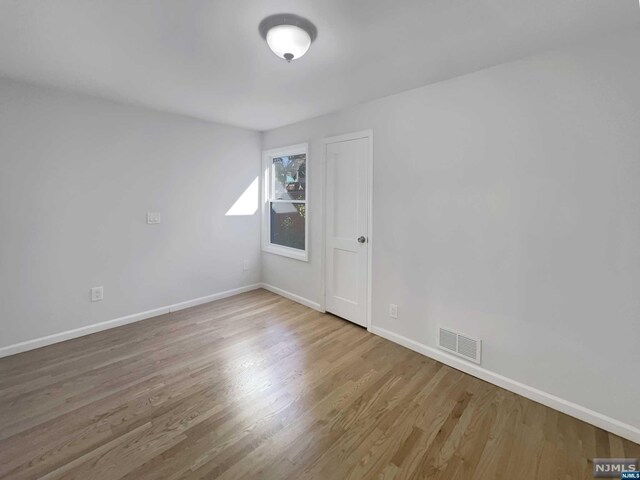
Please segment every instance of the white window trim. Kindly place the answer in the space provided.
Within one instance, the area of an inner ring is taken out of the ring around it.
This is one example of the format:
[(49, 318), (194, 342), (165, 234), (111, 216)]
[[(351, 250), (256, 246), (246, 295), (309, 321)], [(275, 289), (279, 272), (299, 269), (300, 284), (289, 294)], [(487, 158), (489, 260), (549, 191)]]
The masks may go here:
[[(262, 200), (261, 204), (262, 214), (262, 251), (287, 257), (303, 261), (308, 261), (309, 243), (309, 165), (308, 142), (296, 145), (273, 149), (263, 151), (262, 188)], [(305, 203), (305, 249), (301, 250), (271, 243), (270, 224), (269, 196), (271, 179), (270, 175), (272, 163), (272, 159), (277, 157), (304, 154), (306, 155), (306, 182), (305, 201), (293, 203)]]

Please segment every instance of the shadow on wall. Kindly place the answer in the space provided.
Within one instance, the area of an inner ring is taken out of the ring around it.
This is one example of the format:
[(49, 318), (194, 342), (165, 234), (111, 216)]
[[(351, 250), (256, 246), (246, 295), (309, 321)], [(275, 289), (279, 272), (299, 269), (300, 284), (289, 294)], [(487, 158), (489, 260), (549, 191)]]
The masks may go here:
[(253, 215), (257, 212), (259, 203), (259, 188), (258, 177), (256, 177), (226, 213), (225, 216), (249, 216)]

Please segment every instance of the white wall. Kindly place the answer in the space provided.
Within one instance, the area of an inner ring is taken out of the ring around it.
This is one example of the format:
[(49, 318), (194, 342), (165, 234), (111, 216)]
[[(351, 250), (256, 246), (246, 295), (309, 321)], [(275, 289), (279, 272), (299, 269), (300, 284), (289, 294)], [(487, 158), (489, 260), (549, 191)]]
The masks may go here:
[[(323, 155), (321, 138), (370, 128), (374, 130), (373, 325), (433, 348), (439, 323), (483, 339), (483, 368), (640, 428), (640, 384), (637, 380), (640, 352), (640, 32), (634, 31), (511, 63), (389, 97), (340, 112), (263, 133), (264, 149), (310, 141), (310, 262), (306, 263), (264, 253), (262, 281), (315, 302), (322, 302), (321, 281)], [(397, 321), (387, 316), (389, 302), (400, 305)]]
[[(260, 172), (260, 133), (253, 132), (2, 80), (0, 86), (0, 343), (1, 347), (260, 282), (259, 215), (228, 216), (224, 215)], [(104, 285), (105, 300), (94, 303), (89, 302), (89, 288)], [(161, 225), (146, 225), (146, 211), (161, 211)], [(242, 260), (250, 260), (250, 271), (243, 271)]]

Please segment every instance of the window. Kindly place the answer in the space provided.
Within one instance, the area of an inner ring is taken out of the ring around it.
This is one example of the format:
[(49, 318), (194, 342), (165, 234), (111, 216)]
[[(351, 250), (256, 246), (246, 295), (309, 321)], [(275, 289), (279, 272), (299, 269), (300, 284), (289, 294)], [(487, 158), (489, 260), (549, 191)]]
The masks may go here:
[(308, 257), (308, 215), (307, 190), (308, 186), (307, 175), (307, 143), (284, 148), (271, 150), (263, 152), (263, 170), (264, 174), (263, 191), (263, 205), (262, 246), (264, 251), (307, 261)]

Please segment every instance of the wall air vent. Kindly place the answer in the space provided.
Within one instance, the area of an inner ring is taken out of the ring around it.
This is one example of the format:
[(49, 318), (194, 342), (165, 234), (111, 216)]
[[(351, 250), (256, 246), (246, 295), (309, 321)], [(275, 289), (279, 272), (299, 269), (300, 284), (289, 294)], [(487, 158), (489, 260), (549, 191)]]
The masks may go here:
[(457, 333), (441, 328), (439, 330), (439, 342), (438, 344), (441, 348), (457, 353)]
[(481, 340), (472, 338), (449, 329), (447, 329), (440, 327), (438, 337), (438, 345), (441, 349), (476, 363), (480, 364), (481, 360)]

